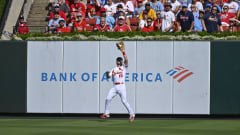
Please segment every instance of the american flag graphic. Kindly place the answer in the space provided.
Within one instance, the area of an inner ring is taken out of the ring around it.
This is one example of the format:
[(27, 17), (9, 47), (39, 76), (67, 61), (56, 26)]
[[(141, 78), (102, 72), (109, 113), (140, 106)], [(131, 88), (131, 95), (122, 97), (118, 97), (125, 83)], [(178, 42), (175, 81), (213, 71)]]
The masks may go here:
[(181, 66), (177, 66), (179, 67), (175, 67), (174, 69), (169, 70), (166, 74), (170, 75), (168, 76), (173, 76), (174, 79), (178, 79), (176, 80), (180, 83), (185, 79), (194, 74), (192, 73), (194, 72), (192, 72), (185, 68)]

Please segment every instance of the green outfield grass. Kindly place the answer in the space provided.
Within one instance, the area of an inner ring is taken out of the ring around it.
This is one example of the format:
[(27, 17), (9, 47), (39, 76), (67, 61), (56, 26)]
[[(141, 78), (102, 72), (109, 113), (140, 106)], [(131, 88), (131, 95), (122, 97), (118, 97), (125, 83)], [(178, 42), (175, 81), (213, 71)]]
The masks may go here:
[(240, 120), (136, 120), (132, 123), (130, 123), (126, 120), (92, 120), (70, 119), (0, 119), (0, 135), (240, 135)]

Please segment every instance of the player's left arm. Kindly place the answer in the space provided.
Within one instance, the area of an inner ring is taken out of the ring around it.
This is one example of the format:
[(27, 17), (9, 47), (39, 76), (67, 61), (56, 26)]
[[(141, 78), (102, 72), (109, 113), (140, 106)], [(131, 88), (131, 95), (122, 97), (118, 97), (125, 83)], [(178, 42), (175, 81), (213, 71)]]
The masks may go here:
[(128, 66), (128, 58), (126, 54), (125, 50), (122, 50), (123, 55), (124, 59), (124, 63), (127, 68)]

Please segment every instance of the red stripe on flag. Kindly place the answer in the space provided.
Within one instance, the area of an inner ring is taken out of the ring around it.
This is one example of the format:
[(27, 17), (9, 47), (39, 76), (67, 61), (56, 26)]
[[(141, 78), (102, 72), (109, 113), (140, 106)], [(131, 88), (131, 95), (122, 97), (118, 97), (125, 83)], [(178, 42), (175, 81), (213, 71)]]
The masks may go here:
[(178, 80), (179, 83), (189, 76), (193, 74), (193, 72), (191, 72), (187, 74), (182, 77)]
[(179, 71), (182, 70), (176, 67), (175, 69)]
[(185, 70), (179, 73), (173, 77), (175, 79), (184, 73), (190, 70)]

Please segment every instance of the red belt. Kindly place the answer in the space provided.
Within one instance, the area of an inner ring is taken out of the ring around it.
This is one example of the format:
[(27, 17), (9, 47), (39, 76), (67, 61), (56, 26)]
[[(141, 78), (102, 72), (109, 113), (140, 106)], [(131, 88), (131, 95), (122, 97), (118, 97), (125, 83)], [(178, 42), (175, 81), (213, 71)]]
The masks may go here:
[(119, 83), (121, 82), (117, 82), (113, 84), (117, 85), (124, 84), (123, 82)]

